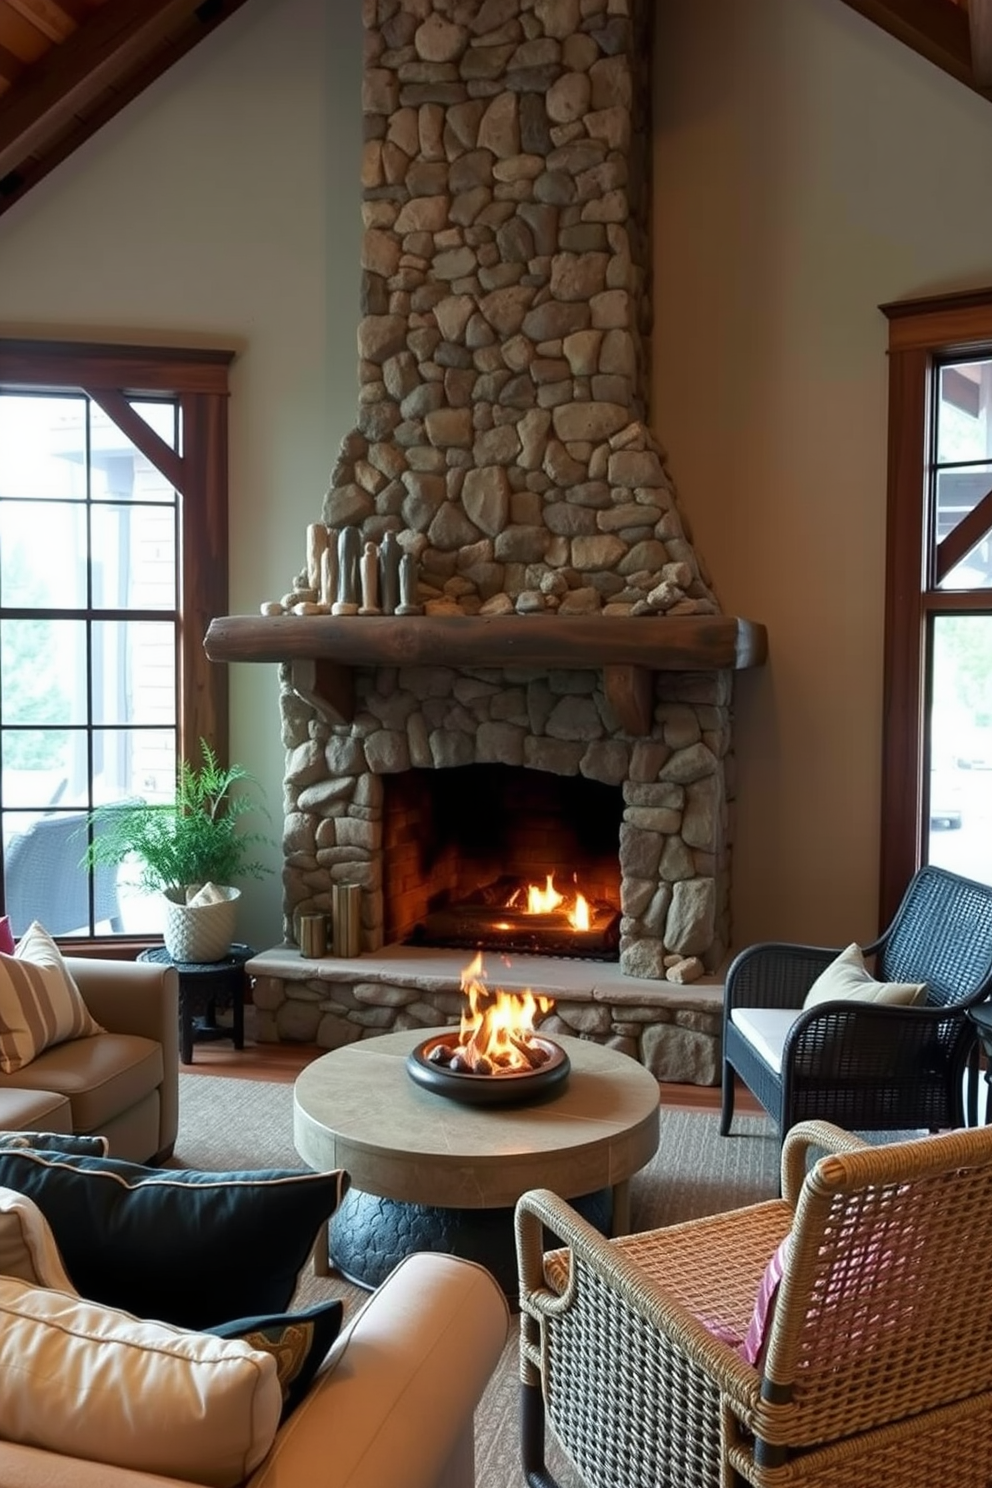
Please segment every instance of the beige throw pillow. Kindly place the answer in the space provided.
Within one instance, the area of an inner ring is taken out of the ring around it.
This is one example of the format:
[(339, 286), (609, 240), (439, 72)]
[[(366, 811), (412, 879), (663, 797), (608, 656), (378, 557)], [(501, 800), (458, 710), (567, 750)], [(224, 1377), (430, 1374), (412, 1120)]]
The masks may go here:
[(0, 1275), (14, 1278), (36, 1285), (74, 1294), (75, 1290), (64, 1268), (58, 1248), (44, 1215), (31, 1198), (9, 1188), (0, 1188)]
[(927, 990), (926, 984), (883, 983), (875, 980), (867, 969), (861, 949), (856, 943), (852, 943), (831, 962), (809, 989), (803, 1004), (804, 1010), (829, 1001), (846, 1000), (901, 1005), (915, 1005), (925, 1002)]
[(38, 922), (33, 922), (18, 943), (13, 956), (0, 953), (0, 1072), (11, 1074), (25, 1067), (49, 1046), (103, 1031), (90, 1014), (56, 944)]
[(106, 1464), (222, 1488), (240, 1484), (266, 1456), (274, 1440), (283, 1408), (275, 1358), (239, 1340), (219, 1338), (148, 1321), (59, 1292), (0, 1276), (0, 1439)]

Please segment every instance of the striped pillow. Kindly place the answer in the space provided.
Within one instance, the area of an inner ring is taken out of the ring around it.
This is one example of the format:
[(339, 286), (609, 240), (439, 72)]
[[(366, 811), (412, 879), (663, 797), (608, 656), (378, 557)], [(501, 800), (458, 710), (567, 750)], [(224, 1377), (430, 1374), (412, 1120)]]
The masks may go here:
[(18, 943), (13, 956), (0, 953), (0, 1072), (11, 1074), (25, 1067), (49, 1046), (104, 1031), (90, 1014), (56, 944), (36, 920), (29, 927)]

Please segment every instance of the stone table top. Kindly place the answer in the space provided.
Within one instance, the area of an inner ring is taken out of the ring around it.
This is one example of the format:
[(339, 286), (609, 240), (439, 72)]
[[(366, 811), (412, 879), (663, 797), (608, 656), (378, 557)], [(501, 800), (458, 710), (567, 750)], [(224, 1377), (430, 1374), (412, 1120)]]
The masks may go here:
[(449, 1029), (406, 1030), (353, 1043), (318, 1058), (301, 1072), (294, 1089), (294, 1145), (305, 1162), (315, 1169), (347, 1169), (357, 1189), (392, 1200), (454, 1208), (495, 1208), (511, 1206), (526, 1190), (546, 1186), (565, 1198), (621, 1186), (656, 1153), (658, 1139), (659, 1084), (641, 1064), (616, 1050), (577, 1038), (555, 1037), (572, 1063), (568, 1081), (559, 1091), (531, 1105), (468, 1106), (415, 1084), (406, 1068), (406, 1056), (421, 1042)]

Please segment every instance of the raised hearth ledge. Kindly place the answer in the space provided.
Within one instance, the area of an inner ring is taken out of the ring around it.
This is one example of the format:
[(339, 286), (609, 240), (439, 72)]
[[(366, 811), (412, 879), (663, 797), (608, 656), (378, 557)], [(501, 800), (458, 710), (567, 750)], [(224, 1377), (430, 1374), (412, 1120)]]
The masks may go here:
[[(308, 1042), (329, 1049), (404, 1028), (431, 1027), (456, 1023), (465, 1004), (459, 981), (470, 954), (464, 950), (393, 945), (352, 958), (303, 958), (294, 946), (277, 947), (254, 956), (245, 965), (253, 986), (257, 1038), (263, 1042)], [(495, 955), (484, 958), (490, 985), (512, 991), (532, 990), (555, 998), (555, 1009), (539, 1022), (544, 1033), (574, 1035), (618, 1049), (644, 1065), (659, 1081), (708, 1085), (719, 1084), (721, 1064), (723, 984), (720, 976), (706, 976), (688, 985), (622, 975), (618, 964), (535, 956), (515, 956), (508, 967)]]
[(360, 617), (279, 615), (218, 617), (211, 621), (203, 644), (211, 661), (292, 662), (294, 688), (331, 723), (349, 723), (354, 717), (353, 667), (420, 666), (602, 669), (606, 696), (626, 732), (645, 735), (651, 727), (653, 692), (651, 678), (654, 671), (737, 670), (762, 665), (767, 655), (767, 632), (762, 624), (733, 616), (486, 616)]
[[(660, 1006), (696, 1007), (704, 1011), (723, 1010), (723, 977), (707, 975), (688, 985), (623, 975), (617, 963), (522, 955), (513, 956), (508, 967), (496, 954), (483, 958), (488, 985), (510, 991), (529, 990), (559, 999), (626, 1005), (656, 1003)], [(304, 958), (294, 946), (277, 947), (257, 954), (246, 963), (246, 972), (252, 976), (317, 979), (335, 982), (379, 982), (431, 992), (460, 991), (461, 972), (473, 955), (465, 949), (448, 949), (395, 944), (352, 958)]]

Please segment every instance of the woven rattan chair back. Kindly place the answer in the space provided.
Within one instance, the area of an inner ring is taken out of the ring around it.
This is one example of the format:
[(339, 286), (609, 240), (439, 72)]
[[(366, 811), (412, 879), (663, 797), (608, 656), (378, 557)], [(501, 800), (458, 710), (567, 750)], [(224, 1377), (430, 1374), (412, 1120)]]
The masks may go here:
[(957, 1005), (983, 999), (992, 991), (992, 888), (929, 865), (915, 874), (891, 925), (880, 941), (875, 974), (881, 981), (928, 983), (927, 1005)]
[(992, 1391), (992, 1311), (986, 1303), (992, 1286), (992, 1249), (987, 1240), (992, 1205), (992, 1128), (982, 1128), (878, 1146), (819, 1159), (805, 1180), (799, 1199), (764, 1365), (755, 1456), (769, 1468), (806, 1447), (883, 1427)]

